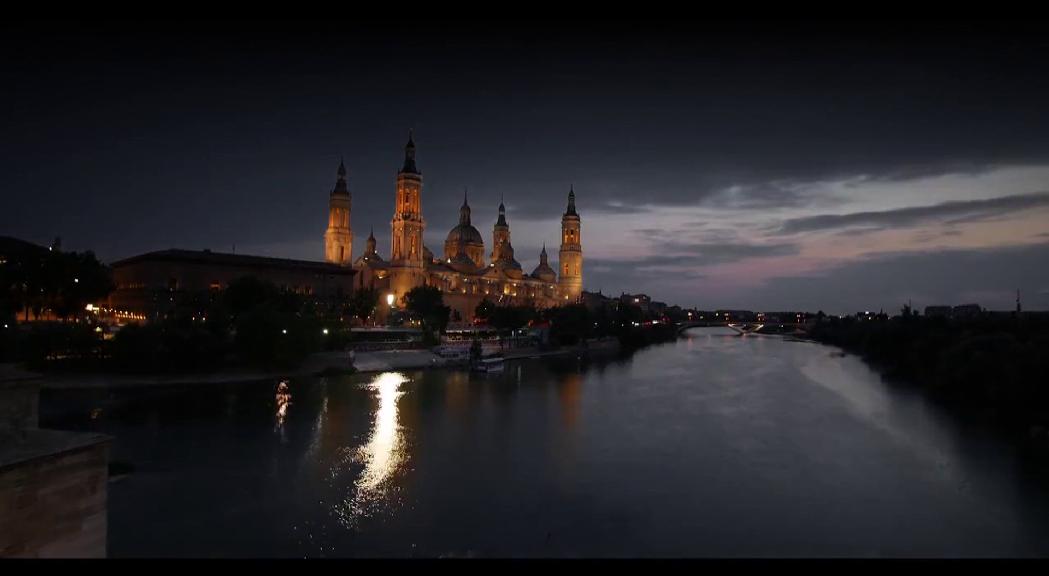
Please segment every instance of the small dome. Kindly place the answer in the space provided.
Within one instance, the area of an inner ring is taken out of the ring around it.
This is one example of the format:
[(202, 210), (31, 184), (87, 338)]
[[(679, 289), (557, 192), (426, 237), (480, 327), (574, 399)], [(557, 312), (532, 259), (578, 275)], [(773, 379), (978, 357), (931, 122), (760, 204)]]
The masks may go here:
[(458, 242), (460, 238), (460, 233), (463, 242), (468, 245), (474, 245), (483, 246), (483, 239), (481, 234), (476, 228), (469, 224), (459, 224), (452, 229), (448, 234), (446, 240), (446, 244)]
[(536, 267), (531, 276), (547, 282), (551, 282), (556, 280), (556, 273), (547, 263), (543, 262)]
[(519, 262), (517, 261), (511, 256), (509, 260), (498, 260), (494, 262), (496, 268), (503, 270), (516, 270), (520, 271), (522, 268)]
[(453, 269), (460, 272), (474, 272), (478, 268), (475, 262), (464, 253), (461, 252), (447, 261), (446, 264)]

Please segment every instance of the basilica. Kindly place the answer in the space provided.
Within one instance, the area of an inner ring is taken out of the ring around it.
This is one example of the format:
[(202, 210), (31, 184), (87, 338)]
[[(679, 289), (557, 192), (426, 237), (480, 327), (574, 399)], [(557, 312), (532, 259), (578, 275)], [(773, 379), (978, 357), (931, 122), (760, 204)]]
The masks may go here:
[(425, 226), (421, 204), (423, 177), (416, 164), (415, 144), (410, 133), (403, 166), (397, 174), (394, 212), (391, 224), (391, 242), (389, 258), (385, 260), (378, 252), (374, 235), (369, 235), (363, 252), (356, 260), (352, 260), (351, 196), (347, 182), (345, 166), (340, 162), (335, 186), (329, 194), (329, 220), (325, 238), (325, 261), (344, 267), (351, 267), (356, 273), (355, 288), (372, 288), (380, 292), (380, 309), (390, 306), (403, 306), (405, 293), (418, 286), (425, 285), (437, 287), (442, 293), (445, 304), (453, 309), (453, 319), (466, 321), (473, 317), (477, 305), (486, 299), (498, 305), (528, 305), (545, 308), (579, 301), (582, 290), (582, 258), (580, 218), (576, 210), (574, 189), (569, 191), (566, 209), (561, 220), (561, 238), (557, 270), (550, 265), (545, 245), (539, 255), (539, 265), (529, 274), (515, 258), (505, 207), (501, 202), (492, 233), (492, 250), (486, 263), (484, 238), (471, 221), (471, 210), (465, 193), (459, 212), (459, 223), (447, 234), (440, 258), (422, 243)]

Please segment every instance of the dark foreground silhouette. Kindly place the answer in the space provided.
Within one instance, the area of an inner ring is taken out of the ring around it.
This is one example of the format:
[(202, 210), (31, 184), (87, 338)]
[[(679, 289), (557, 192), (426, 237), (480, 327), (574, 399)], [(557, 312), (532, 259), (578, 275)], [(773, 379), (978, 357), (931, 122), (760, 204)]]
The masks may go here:
[(905, 310), (902, 316), (869, 320), (853, 318), (821, 320), (814, 325), (810, 333), (815, 340), (840, 347), (849, 352), (856, 353), (875, 366), (892, 382), (919, 387), (936, 399), (950, 405), (969, 417), (981, 417), (1032, 438), (1049, 448), (1049, 314), (985, 314), (963, 319), (916, 316)]

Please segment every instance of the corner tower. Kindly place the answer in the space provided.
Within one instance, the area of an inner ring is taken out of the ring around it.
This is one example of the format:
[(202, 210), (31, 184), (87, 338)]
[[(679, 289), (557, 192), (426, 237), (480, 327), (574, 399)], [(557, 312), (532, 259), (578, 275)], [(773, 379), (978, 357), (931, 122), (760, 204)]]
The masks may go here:
[(583, 257), (581, 245), (581, 225), (580, 218), (576, 210), (574, 189), (570, 189), (567, 208), (562, 218), (562, 226), (561, 245), (559, 253), (559, 279), (560, 293), (565, 300), (575, 301), (580, 298), (582, 290), (582, 273)]
[(344, 163), (341, 160), (337, 173), (337, 181), (329, 196), (329, 223), (324, 236), (325, 240), (325, 261), (343, 266), (351, 265), (352, 248), (351, 209), (351, 196), (348, 188)]
[(403, 166), (397, 175), (395, 210), (391, 223), (390, 284), (391, 289), (399, 302), (406, 292), (425, 283), (423, 233), (425, 226), (421, 211), (422, 176), (416, 165), (415, 157), (416, 147), (410, 130), (408, 143), (405, 147), (405, 157)]

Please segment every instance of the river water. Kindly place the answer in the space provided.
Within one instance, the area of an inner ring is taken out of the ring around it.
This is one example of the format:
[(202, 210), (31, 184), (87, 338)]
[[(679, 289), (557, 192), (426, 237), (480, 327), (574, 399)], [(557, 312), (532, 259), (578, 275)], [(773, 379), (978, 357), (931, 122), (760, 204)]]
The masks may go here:
[(623, 360), (586, 363), (576, 359), (514, 361), (499, 375), (436, 370), (291, 380), (286, 395), (278, 395), (277, 382), (79, 391), (44, 391), (41, 400), (41, 425), (104, 432), (115, 436), (111, 459), (131, 464), (131, 473), (109, 484), (109, 556), (479, 557), (886, 556), (1049, 556), (1049, 487), (1043, 474), (1006, 441), (989, 432), (965, 426), (915, 394), (889, 386), (857, 358), (819, 344), (707, 328), (690, 330), (677, 342), (646, 348)]

